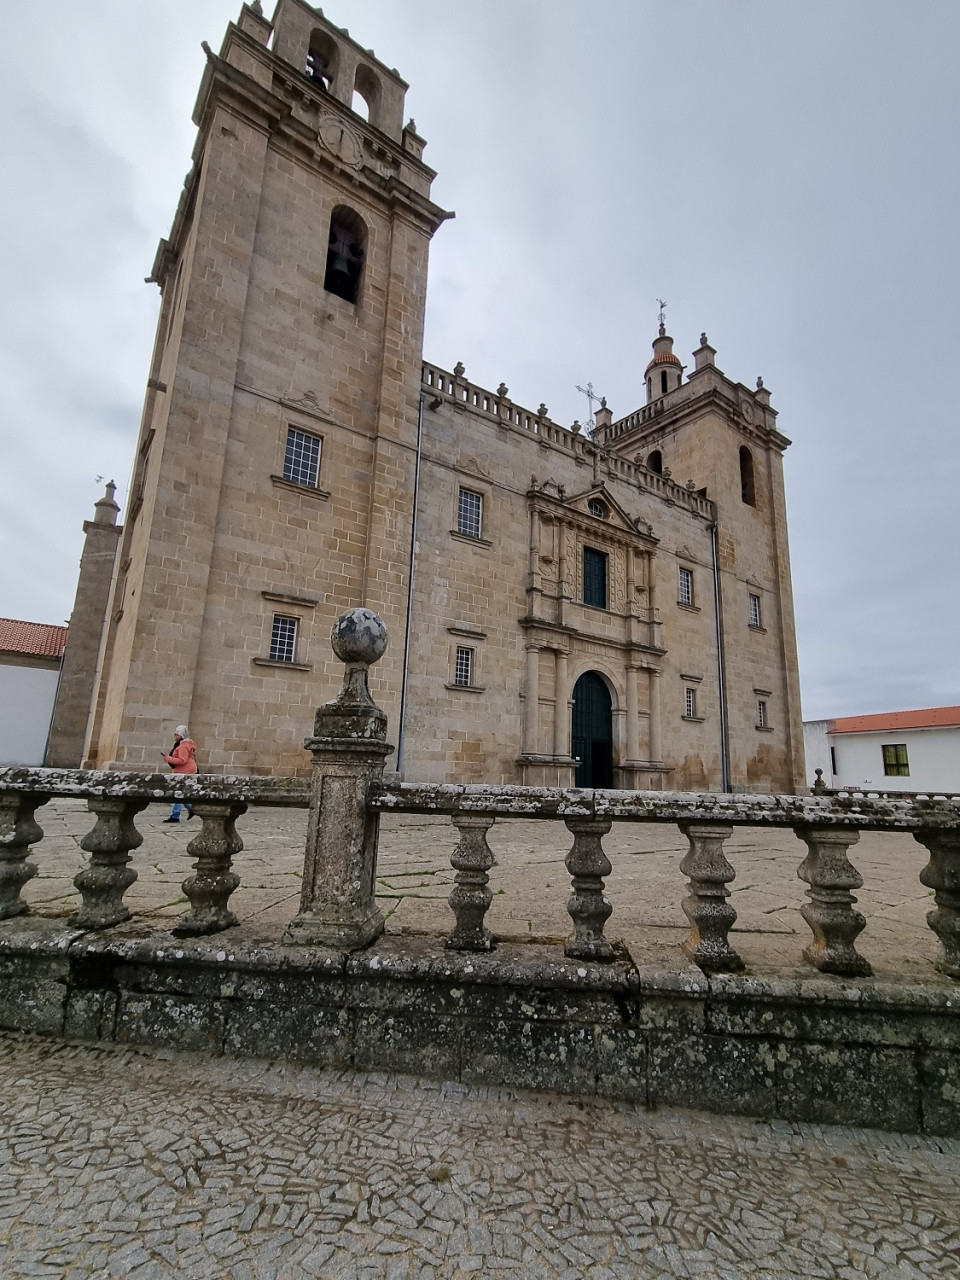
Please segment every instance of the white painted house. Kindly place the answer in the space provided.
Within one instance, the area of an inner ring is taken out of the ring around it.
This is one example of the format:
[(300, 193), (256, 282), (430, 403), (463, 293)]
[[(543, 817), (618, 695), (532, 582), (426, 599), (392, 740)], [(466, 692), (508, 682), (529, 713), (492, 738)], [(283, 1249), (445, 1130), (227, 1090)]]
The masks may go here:
[(57, 692), (62, 657), (68, 633), (67, 627), (0, 618), (0, 766), (19, 765), (43, 765), (51, 719)]
[(804, 722), (805, 753), (810, 786), (815, 782), (815, 769), (821, 768), (824, 782), (829, 789), (858, 788), (912, 792), (960, 793), (960, 706), (935, 708)]

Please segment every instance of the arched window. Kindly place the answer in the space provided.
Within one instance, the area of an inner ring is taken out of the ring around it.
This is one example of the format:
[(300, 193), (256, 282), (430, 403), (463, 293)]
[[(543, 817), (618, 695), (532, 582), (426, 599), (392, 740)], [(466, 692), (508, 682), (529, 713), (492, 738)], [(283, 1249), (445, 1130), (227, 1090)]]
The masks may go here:
[(380, 82), (370, 68), (364, 65), (357, 67), (352, 102), (352, 110), (372, 124), (378, 125), (379, 121), (380, 91)]
[(739, 451), (741, 490), (742, 503), (756, 507), (756, 499), (753, 458), (750, 451), (746, 446), (742, 446)]
[(662, 454), (660, 450), (654, 450), (648, 456), (646, 465), (649, 470), (662, 476), (663, 466)]
[(366, 227), (357, 213), (345, 206), (337, 206), (331, 216), (324, 287), (328, 291), (351, 303), (356, 303), (359, 296), (359, 288), (366, 247)]
[(336, 75), (338, 62), (338, 48), (333, 39), (325, 32), (316, 28), (311, 34), (305, 74), (314, 84), (326, 90), (330, 90)]

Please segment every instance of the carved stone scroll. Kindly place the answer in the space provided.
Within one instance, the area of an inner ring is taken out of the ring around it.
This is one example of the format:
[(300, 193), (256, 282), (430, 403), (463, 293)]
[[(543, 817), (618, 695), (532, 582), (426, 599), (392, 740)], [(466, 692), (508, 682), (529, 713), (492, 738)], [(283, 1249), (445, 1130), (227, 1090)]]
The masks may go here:
[(960, 831), (954, 830), (922, 830), (914, 833), (915, 839), (927, 849), (930, 855), (930, 861), (920, 874), (919, 879), (923, 885), (935, 891), (935, 907), (926, 915), (927, 923), (940, 940), (941, 950), (935, 966), (950, 977), (960, 978)]
[(613, 822), (608, 819), (566, 818), (564, 823), (574, 836), (574, 843), (565, 860), (566, 867), (572, 878), (572, 892), (567, 905), (574, 927), (574, 934), (565, 947), (565, 955), (570, 958), (605, 961), (613, 958), (613, 948), (603, 935), (604, 926), (612, 911), (612, 906), (604, 895), (604, 878), (611, 873), (612, 867), (602, 848), (602, 836), (610, 831)]
[(735, 871), (724, 855), (723, 845), (732, 833), (732, 824), (718, 823), (680, 823), (680, 828), (689, 841), (689, 850), (679, 867), (688, 878), (689, 895), (682, 901), (682, 908), (692, 927), (691, 934), (682, 946), (684, 953), (703, 970), (709, 972), (727, 972), (744, 968), (742, 959), (729, 942), (728, 934), (736, 920), (737, 912), (727, 900), (731, 894), (726, 885), (735, 878)]
[(49, 800), (49, 795), (2, 790), (0, 794), (0, 919), (10, 918), (28, 912), (29, 906), (21, 895), (22, 886), (38, 873), (36, 865), (26, 860), (29, 848), (43, 838), (43, 831), (34, 818), (35, 810)]
[(484, 918), (492, 900), (492, 894), (488, 886), (488, 872), (495, 862), (485, 835), (496, 819), (486, 815), (454, 814), (451, 819), (460, 834), (459, 843), (451, 855), (451, 863), (456, 871), (455, 884), (448, 900), (456, 919), (456, 928), (445, 944), (449, 949), (474, 951), (491, 951), (496, 942), (484, 925)]
[(797, 827), (796, 834), (806, 843), (809, 853), (798, 869), (798, 876), (808, 883), (807, 895), (811, 902), (801, 908), (801, 914), (813, 932), (813, 942), (802, 951), (804, 959), (819, 970), (838, 974), (867, 976), (872, 973), (871, 965), (855, 950), (854, 941), (866, 924), (864, 916), (853, 907), (857, 899), (849, 890), (861, 887), (864, 880), (847, 858), (847, 849), (859, 840), (859, 831), (842, 828), (807, 826)]
[(82, 897), (82, 906), (72, 918), (72, 923), (81, 928), (102, 929), (126, 921), (132, 915), (123, 902), (124, 893), (137, 878), (137, 872), (129, 866), (131, 850), (141, 846), (143, 838), (134, 823), (135, 815), (147, 806), (148, 800), (103, 797), (88, 800), (88, 809), (98, 817), (95, 826), (80, 842), (81, 848), (91, 854), (90, 864), (75, 877), (74, 883)]
[(192, 909), (181, 917), (172, 931), (175, 936), (195, 936), (216, 933), (238, 923), (237, 919), (228, 908), (228, 900), (240, 883), (240, 878), (232, 869), (232, 856), (242, 850), (243, 842), (235, 828), (235, 820), (248, 808), (244, 802), (218, 803), (203, 801), (193, 803), (193, 812), (202, 819), (202, 828), (187, 846), (187, 853), (197, 858), (194, 864), (195, 874), (184, 881), (182, 887)]

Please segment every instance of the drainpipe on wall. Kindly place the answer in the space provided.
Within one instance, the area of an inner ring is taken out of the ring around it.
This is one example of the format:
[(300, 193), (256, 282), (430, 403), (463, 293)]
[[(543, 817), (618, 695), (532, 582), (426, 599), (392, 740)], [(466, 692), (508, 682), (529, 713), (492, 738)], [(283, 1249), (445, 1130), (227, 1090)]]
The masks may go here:
[(407, 688), (412, 620), (412, 608), (417, 537), (418, 506), (421, 460), (424, 396), (421, 391), (418, 402), (418, 421), (411, 536), (409, 566), (406, 624), (405, 630), (400, 711), (398, 729), (397, 761), (396, 766), (398, 775), (402, 778), (405, 750), (404, 735), (406, 712)]
[(717, 667), (718, 673), (722, 779), (722, 791), (731, 792), (729, 749), (729, 737), (725, 669), (724, 643), (721, 590), (718, 547), (718, 529), (716, 523), (710, 526), (713, 575), (715, 598), (715, 617), (717, 648)]

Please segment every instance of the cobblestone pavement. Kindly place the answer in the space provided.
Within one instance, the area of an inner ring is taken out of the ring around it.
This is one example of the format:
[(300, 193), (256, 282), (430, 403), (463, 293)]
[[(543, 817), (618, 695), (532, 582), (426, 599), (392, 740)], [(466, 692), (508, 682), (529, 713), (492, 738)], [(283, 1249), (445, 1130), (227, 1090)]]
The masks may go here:
[[(613, 867), (606, 889), (614, 910), (606, 934), (625, 941), (635, 961), (684, 966), (679, 945), (690, 929), (681, 907), (687, 884), (679, 868), (688, 844), (676, 825), (620, 823), (603, 840)], [(925, 920), (933, 895), (917, 879), (929, 855), (909, 834), (864, 832), (849, 854), (866, 881), (857, 896), (868, 925), (856, 944), (880, 977), (933, 978), (938, 942)], [(799, 911), (806, 898), (796, 870), (807, 851), (791, 830), (736, 828), (724, 848), (736, 872), (730, 900), (739, 915), (731, 939), (751, 969), (802, 969), (801, 952), (812, 936)], [(571, 927), (566, 905), (571, 883), (563, 862), (573, 839), (561, 821), (512, 820), (495, 823), (488, 838), (497, 861), (489, 876), (494, 899), (486, 923), (498, 935), (519, 940), (567, 937)], [(458, 837), (447, 818), (387, 814), (382, 820), (377, 890), (389, 932), (446, 932), (454, 922), (446, 901), (454, 878), (449, 859)], [(306, 824), (306, 810), (253, 808), (236, 823), (245, 848), (233, 861), (242, 883), (229, 904), (241, 921), (240, 938), (278, 936), (298, 910)], [(169, 808), (153, 804), (136, 820), (145, 842), (132, 856), (138, 879), (125, 895), (128, 905), (145, 922), (163, 927), (188, 906), (180, 887), (192, 864), (186, 848), (200, 822), (163, 823)], [(88, 861), (78, 844), (94, 822), (83, 800), (56, 800), (38, 810), (37, 817), (46, 834), (30, 855), (40, 873), (24, 887), (24, 896), (38, 915), (66, 916), (81, 904), (72, 880)]]
[(647, 1277), (898, 1279), (960, 1276), (960, 1141), (789, 1123), (769, 1123), (675, 1111), (645, 1112), (636, 1106), (293, 1066), (108, 1046), (88, 1047), (0, 1034), (0, 1274), (7, 1280), (41, 1276), (65, 1280), (108, 1280), (112, 1277), (253, 1280), (466, 1280), (579, 1280), (642, 1280)]

